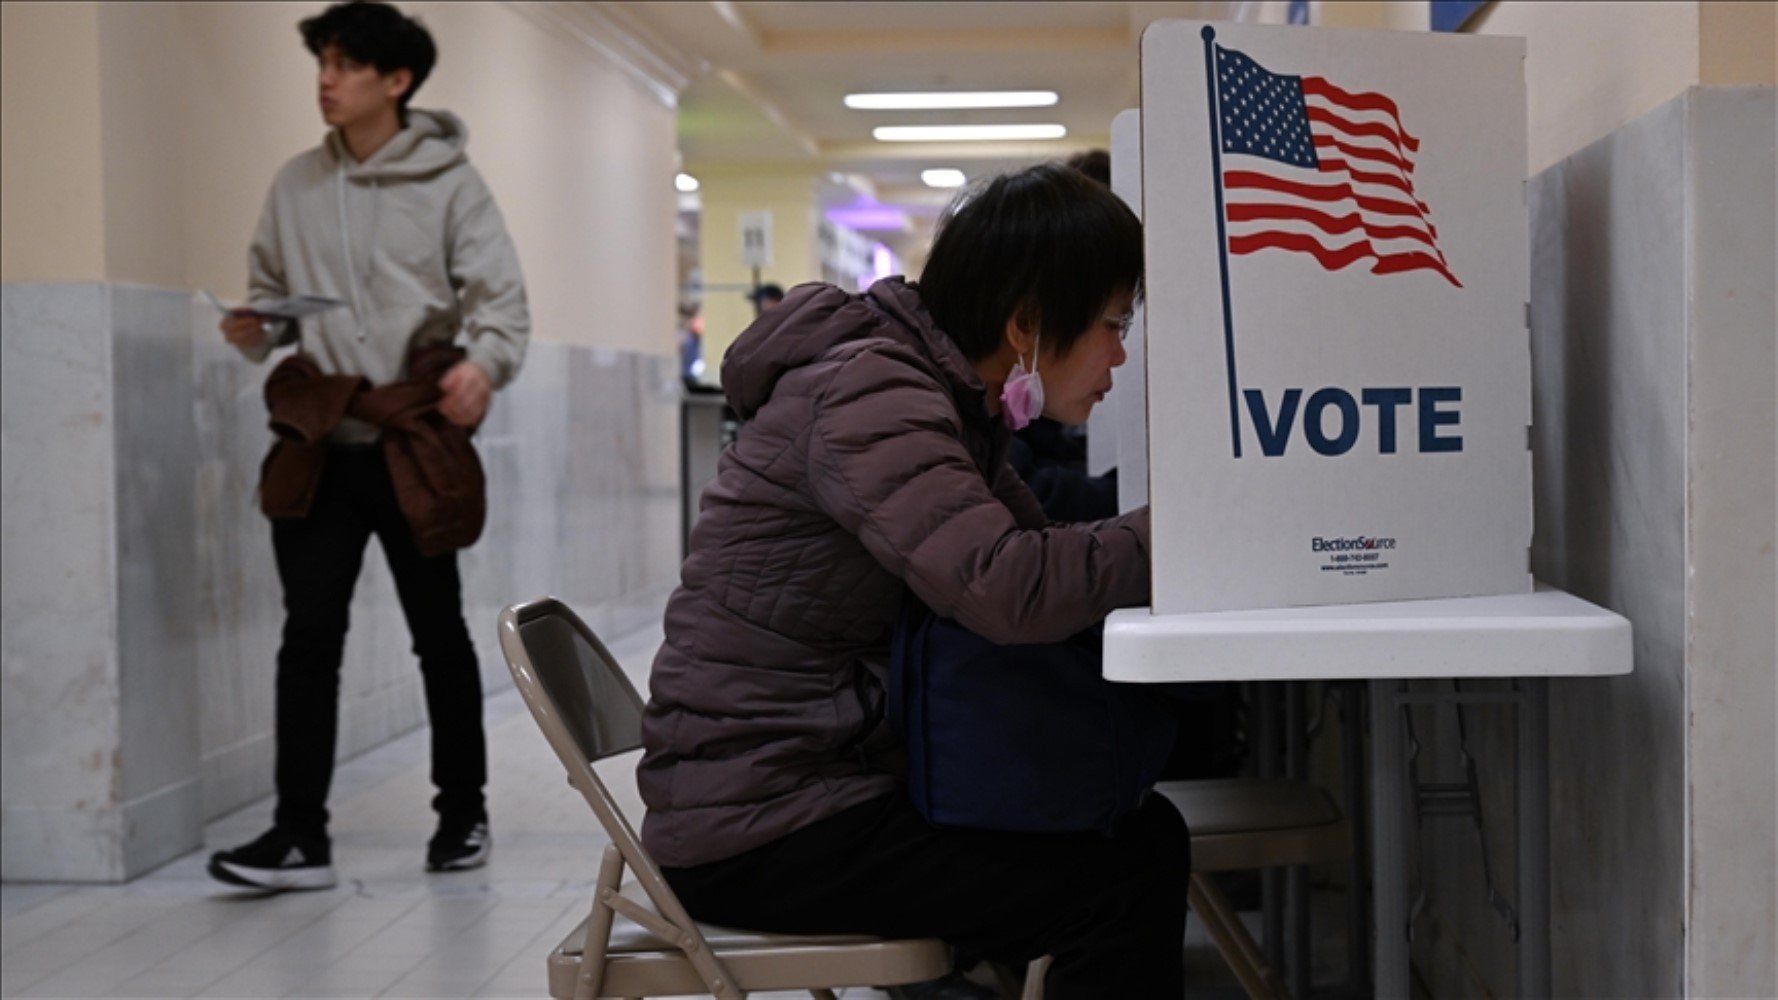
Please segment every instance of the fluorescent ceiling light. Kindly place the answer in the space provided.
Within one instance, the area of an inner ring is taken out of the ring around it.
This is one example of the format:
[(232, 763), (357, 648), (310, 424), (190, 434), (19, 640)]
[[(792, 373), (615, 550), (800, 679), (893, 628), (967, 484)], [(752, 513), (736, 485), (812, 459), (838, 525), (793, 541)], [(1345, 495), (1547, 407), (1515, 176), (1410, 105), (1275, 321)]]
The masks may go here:
[(935, 188), (954, 188), (961, 187), (966, 181), (966, 175), (960, 169), (943, 168), (923, 170), (921, 174), (921, 179), (927, 186)]
[(682, 172), (677, 174), (674, 181), (676, 190), (682, 193), (689, 193), (699, 191), (700, 183), (695, 177)]
[(1052, 91), (994, 91), (990, 92), (941, 92), (867, 93), (849, 94), (844, 97), (845, 106), (852, 109), (877, 110), (952, 109), (1046, 107), (1058, 104), (1058, 94)]
[(885, 142), (1001, 141), (1014, 140), (1049, 140), (1063, 138), (1067, 133), (1065, 127), (1059, 124), (1002, 124), (996, 125), (892, 126), (876, 127), (872, 132), (874, 139)]

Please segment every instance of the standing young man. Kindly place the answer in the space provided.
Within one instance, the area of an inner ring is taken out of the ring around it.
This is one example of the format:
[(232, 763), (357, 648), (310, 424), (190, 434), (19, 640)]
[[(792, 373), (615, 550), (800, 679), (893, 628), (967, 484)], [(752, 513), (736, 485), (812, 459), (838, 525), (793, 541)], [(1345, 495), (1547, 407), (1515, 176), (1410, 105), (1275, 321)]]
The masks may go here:
[[(338, 3), (299, 25), (306, 48), (318, 58), (319, 109), (330, 130), (321, 145), (290, 160), (273, 181), (250, 252), (250, 300), (220, 323), (225, 338), (255, 362), (285, 343), (298, 346), (268, 382), (268, 399), (282, 436), (261, 484), (262, 503), (273, 518), (273, 541), (287, 614), (277, 665), (275, 826), (255, 841), (214, 855), (208, 870), (221, 881), (272, 889), (323, 888), (335, 885), (325, 807), (335, 754), (339, 676), (350, 601), (369, 537), (375, 533), (388, 560), (420, 663), (432, 732), (432, 773), (439, 824), (426, 852), (429, 871), (469, 868), (484, 864), (491, 846), (484, 797), (486, 759), (478, 665), (463, 618), (455, 550), (480, 531), (482, 480), (465, 430), (482, 422), (493, 391), (513, 379), (523, 358), (530, 325), (519, 263), (489, 189), (465, 157), (466, 130), (454, 115), (407, 106), (437, 59), (433, 41), (424, 26), (385, 3)], [(457, 462), (441, 484), (430, 466), (422, 486), (468, 502), (476, 513), (441, 535), (415, 515), (439, 510), (412, 503), (416, 478), (399, 457), (415, 427), (432, 442), (449, 438)], [(254, 305), (298, 293), (341, 299), (345, 306), (292, 322), (253, 312)], [(304, 474), (294, 489), (274, 488), (274, 473), (295, 457)], [(278, 409), (298, 396), (289, 421)]]

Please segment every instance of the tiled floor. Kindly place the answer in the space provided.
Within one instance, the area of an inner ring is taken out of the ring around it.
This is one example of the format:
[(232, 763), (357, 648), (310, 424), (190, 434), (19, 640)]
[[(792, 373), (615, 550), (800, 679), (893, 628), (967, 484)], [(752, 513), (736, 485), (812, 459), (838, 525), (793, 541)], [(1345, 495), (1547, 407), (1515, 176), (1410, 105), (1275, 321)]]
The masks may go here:
[[(208, 851), (248, 840), (269, 825), (269, 799), (218, 820), (206, 829), (206, 847), (124, 886), (8, 885), (0, 888), (0, 993), (6, 997), (542, 996), (545, 991), (544, 956), (584, 916), (603, 838), (513, 690), (490, 697), (487, 707), (495, 849), (489, 866), (469, 872), (427, 876), (422, 869), (423, 848), (432, 831), (426, 735), (423, 729), (341, 765), (332, 794), (334, 859), (343, 881), (334, 891), (263, 896), (227, 889), (204, 873)], [(1240, 996), (1194, 920), (1187, 942), (1196, 996)], [(611, 649), (639, 684), (661, 639), (658, 628), (624, 636)], [(883, 996), (871, 990), (851, 990), (851, 1000)]]

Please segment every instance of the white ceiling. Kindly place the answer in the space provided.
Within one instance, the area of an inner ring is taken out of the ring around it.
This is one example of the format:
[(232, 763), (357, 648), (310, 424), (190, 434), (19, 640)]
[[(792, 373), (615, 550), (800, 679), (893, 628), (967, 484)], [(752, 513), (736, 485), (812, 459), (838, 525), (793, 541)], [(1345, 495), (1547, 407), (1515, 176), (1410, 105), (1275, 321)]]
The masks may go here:
[[(846, 175), (881, 201), (930, 216), (949, 198), (921, 185), (918, 173), (928, 167), (959, 167), (972, 177), (1107, 145), (1111, 119), (1138, 102), (1138, 44), (1145, 25), (1165, 17), (1227, 17), (1238, 4), (1185, 2), (729, 2), (723, 0), (682, 0), (596, 5), (654, 48), (669, 54), (692, 80), (679, 97), (679, 143), (687, 171), (783, 167)], [(855, 111), (842, 106), (843, 94), (864, 91), (1054, 89), (1061, 97), (1055, 107), (988, 111)], [(1060, 122), (1069, 132), (1063, 141), (1014, 143), (878, 143), (869, 136), (873, 126), (900, 124), (966, 124)]]

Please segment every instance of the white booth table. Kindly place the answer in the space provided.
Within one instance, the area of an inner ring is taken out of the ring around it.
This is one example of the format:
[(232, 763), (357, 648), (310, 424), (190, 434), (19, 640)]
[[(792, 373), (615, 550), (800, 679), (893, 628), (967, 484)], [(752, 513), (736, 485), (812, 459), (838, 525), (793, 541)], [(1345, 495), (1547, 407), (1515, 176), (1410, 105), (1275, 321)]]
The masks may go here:
[[(1104, 635), (1104, 675), (1111, 681), (1145, 683), (1237, 681), (1368, 680), (1372, 715), (1371, 775), (1376, 994), (1384, 998), (1410, 996), (1408, 870), (1413, 832), (1401, 738), (1401, 726), (1385, 726), (1410, 702), (1507, 703), (1517, 708), (1517, 895), (1520, 997), (1549, 996), (1549, 819), (1547, 753), (1547, 678), (1622, 675), (1632, 668), (1631, 627), (1625, 618), (1541, 583), (1533, 593), (1505, 596), (1160, 615), (1141, 608), (1117, 611), (1107, 619)], [(1408, 679), (1514, 679), (1515, 692), (1409, 694)]]

